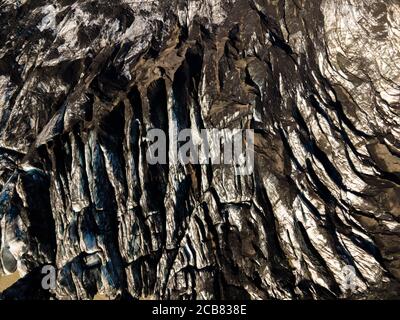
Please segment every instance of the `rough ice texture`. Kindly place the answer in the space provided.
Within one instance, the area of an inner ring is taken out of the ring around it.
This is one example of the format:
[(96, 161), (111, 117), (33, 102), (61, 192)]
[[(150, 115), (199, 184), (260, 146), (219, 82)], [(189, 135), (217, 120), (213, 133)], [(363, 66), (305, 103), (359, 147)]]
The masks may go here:
[[(5, 299), (92, 299), (98, 292), (110, 298), (219, 299), (391, 298), (399, 296), (400, 264), (400, 125), (400, 6), (397, 0), (241, 0), (109, 1), (40, 0), (34, 1), (0, 1), (0, 274), (10, 274), (18, 270), (23, 278), (1, 295)], [(149, 165), (146, 161), (147, 131), (154, 127), (169, 131), (178, 128), (251, 128), (255, 130), (255, 170), (253, 175), (238, 177), (230, 167)], [(57, 288), (46, 293), (40, 286), (40, 268), (48, 263), (57, 267)], [(350, 265), (356, 269), (356, 291), (347, 291), (343, 267)]]

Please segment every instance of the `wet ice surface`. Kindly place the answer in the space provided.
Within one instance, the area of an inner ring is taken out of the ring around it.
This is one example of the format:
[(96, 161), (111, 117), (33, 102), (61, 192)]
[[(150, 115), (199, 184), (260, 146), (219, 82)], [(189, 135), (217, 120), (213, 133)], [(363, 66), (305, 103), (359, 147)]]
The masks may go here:
[[(57, 267), (57, 287), (49, 293), (55, 299), (130, 298), (260, 299), (279, 298), (382, 298), (398, 296), (400, 275), (399, 104), (399, 5), (396, 1), (358, 0), (322, 1), (183, 1), (67, 1), (6, 1), (0, 8), (1, 27), (0, 71), (0, 274), (11, 273), (17, 268), (25, 280), (10, 288), (2, 298), (31, 297), (50, 298), (38, 285), (40, 267), (49, 264)], [(233, 168), (220, 166), (165, 165), (151, 166), (146, 162), (146, 131), (155, 127), (167, 131), (189, 127), (199, 132), (204, 128), (251, 128), (255, 130), (255, 172), (250, 176), (235, 177)], [(346, 291), (345, 266), (354, 267), (355, 292)]]

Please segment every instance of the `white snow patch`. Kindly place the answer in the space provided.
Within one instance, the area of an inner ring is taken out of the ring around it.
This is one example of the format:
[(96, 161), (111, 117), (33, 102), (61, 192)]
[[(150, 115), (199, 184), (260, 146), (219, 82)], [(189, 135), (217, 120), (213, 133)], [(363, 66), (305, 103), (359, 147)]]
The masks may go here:
[(41, 23), (36, 27), (42, 32), (45, 30), (50, 29), (54, 31), (56, 28), (56, 20), (57, 10), (55, 6), (53, 5), (49, 5), (42, 8), (42, 13), (46, 15), (42, 18)]

